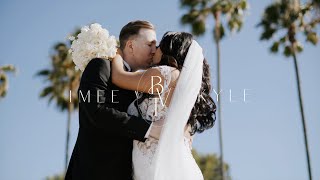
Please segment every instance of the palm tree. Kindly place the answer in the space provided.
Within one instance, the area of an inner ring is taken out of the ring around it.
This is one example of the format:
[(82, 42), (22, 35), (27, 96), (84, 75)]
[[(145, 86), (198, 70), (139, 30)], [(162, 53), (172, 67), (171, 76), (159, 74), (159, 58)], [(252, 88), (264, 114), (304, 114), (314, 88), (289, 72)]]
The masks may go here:
[[(221, 59), (220, 54), (220, 43), (221, 39), (225, 36), (225, 26), (222, 22), (222, 15), (226, 15), (226, 21), (228, 29), (233, 32), (236, 31), (240, 31), (243, 23), (243, 12), (248, 9), (248, 4), (246, 0), (218, 0), (214, 1), (204, 0), (181, 0), (182, 8), (188, 9), (188, 12), (181, 17), (181, 23), (184, 25), (191, 25), (192, 29), (192, 33), (197, 36), (204, 35), (206, 31), (206, 21), (210, 14), (212, 15), (215, 21), (213, 29), (213, 36), (216, 47), (217, 59), (217, 89), (219, 94), (221, 90), (220, 85), (221, 74), (220, 69), (221, 69), (220, 64)], [(218, 96), (217, 100), (218, 104), (219, 135), (220, 157), (221, 176), (222, 176), (224, 180), (223, 155), (222, 130), (221, 105), (221, 101)]]
[(306, 37), (306, 41), (316, 45), (318, 41), (319, 37), (317, 34), (316, 29), (320, 22), (320, 17), (318, 12), (319, 8), (319, 1), (310, 1), (301, 6), (299, 0), (282, 0), (273, 3), (266, 8), (263, 16), (258, 26), (262, 26), (263, 30), (260, 39), (263, 40), (274, 40), (272, 45), (270, 48), (271, 52), (275, 53), (279, 51), (279, 47), (283, 47), (282, 50), (283, 54), (287, 57), (292, 57), (294, 62), (294, 66), (296, 77), (300, 109), (303, 131), (305, 145), (306, 157), (308, 169), (309, 180), (312, 180), (312, 175), (308, 144), (306, 124), (305, 120), (303, 103), (301, 89), (299, 70), (298, 66), (297, 57), (297, 53), (303, 52), (303, 47), (297, 38), (298, 33), (302, 33)]
[(15, 72), (16, 70), (16, 68), (12, 65), (3, 65), (5, 66), (0, 66), (0, 98), (4, 98), (8, 90), (9, 83), (8, 78), (6, 74), (6, 72)]
[(65, 179), (65, 175), (63, 172), (62, 174), (57, 174), (52, 176), (48, 176), (44, 179), (47, 180), (64, 180)]
[[(49, 105), (54, 99), (57, 107), (62, 111), (68, 111), (67, 128), (66, 142), (65, 153), (65, 169), (67, 168), (69, 156), (70, 125), (71, 121), (71, 115), (78, 107), (78, 101), (77, 90), (79, 86), (81, 72), (75, 69), (75, 65), (72, 60), (71, 56), (69, 52), (71, 42), (69, 40), (68, 44), (61, 42), (54, 45), (53, 49), (53, 53), (51, 56), (51, 68), (42, 70), (37, 73), (38, 77), (39, 76), (45, 77), (45, 81), (49, 82), (49, 85), (42, 90), (40, 94), (41, 98), (45, 97), (49, 97), (48, 101)], [(74, 34), (76, 35), (80, 32), (77, 30)]]
[[(201, 170), (205, 180), (222, 180), (222, 176), (221, 175), (219, 158), (215, 155), (217, 154), (202, 154), (198, 153), (194, 148), (192, 151), (192, 154), (194, 158), (200, 169)], [(224, 163), (224, 167), (226, 174), (225, 180), (231, 180), (230, 171), (229, 165), (226, 163)]]

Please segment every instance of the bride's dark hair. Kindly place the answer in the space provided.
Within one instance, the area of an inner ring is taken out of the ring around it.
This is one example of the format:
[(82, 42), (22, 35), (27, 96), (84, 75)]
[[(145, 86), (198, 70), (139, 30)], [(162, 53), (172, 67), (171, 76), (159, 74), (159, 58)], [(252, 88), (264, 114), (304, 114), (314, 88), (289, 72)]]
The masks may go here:
[[(215, 103), (210, 95), (211, 92), (210, 69), (209, 65), (206, 59), (204, 59), (203, 64), (202, 85), (197, 99), (189, 117), (188, 124), (190, 124), (192, 129), (190, 133), (192, 135), (196, 133), (196, 132), (200, 133), (207, 129), (211, 128), (214, 124), (216, 119), (216, 107)], [(193, 38), (192, 34), (184, 32), (166, 32), (163, 36), (160, 42), (159, 47), (163, 54), (160, 63), (157, 65), (165, 65), (177, 68), (181, 72), (187, 53), (192, 42)]]

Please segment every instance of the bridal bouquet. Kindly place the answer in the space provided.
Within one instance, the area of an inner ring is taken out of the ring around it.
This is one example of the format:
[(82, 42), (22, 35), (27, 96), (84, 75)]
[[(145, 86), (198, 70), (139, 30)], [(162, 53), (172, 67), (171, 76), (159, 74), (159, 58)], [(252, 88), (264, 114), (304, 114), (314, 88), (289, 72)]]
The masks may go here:
[(85, 68), (90, 61), (95, 58), (101, 58), (109, 60), (115, 56), (117, 51), (117, 42), (115, 36), (110, 36), (108, 30), (104, 29), (100, 24), (94, 23), (89, 26), (85, 26), (81, 28), (81, 32), (75, 37), (72, 36), (68, 38), (72, 41), (70, 52), (72, 56), (73, 61), (76, 65), (76, 69), (80, 69), (83, 72)]

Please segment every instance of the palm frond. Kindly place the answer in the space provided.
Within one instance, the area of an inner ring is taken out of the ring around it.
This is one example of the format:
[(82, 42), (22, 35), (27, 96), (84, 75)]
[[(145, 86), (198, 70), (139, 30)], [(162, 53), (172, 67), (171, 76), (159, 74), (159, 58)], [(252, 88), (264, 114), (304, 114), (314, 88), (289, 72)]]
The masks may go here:
[(53, 93), (54, 87), (53, 86), (49, 86), (45, 88), (41, 91), (40, 96), (42, 98), (48, 96), (48, 95)]

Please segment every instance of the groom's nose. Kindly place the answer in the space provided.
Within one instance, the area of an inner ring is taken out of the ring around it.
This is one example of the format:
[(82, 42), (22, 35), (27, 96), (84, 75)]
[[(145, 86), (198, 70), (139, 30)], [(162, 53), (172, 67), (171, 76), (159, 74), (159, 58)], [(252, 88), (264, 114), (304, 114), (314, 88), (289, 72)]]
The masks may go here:
[(153, 56), (155, 54), (157, 47), (154, 45), (153, 44), (151, 52)]

